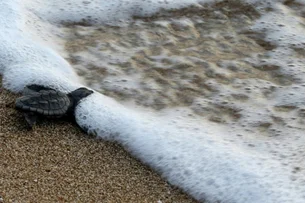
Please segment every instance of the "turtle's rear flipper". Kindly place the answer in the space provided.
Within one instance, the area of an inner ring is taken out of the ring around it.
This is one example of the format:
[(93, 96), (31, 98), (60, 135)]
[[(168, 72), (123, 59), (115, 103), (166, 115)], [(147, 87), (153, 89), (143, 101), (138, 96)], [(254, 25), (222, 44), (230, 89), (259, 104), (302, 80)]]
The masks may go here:
[(31, 128), (36, 124), (38, 117), (38, 115), (33, 112), (26, 112), (25, 114), (24, 112), (25, 119)]
[(14, 108), (15, 104), (15, 103), (16, 102), (12, 101), (7, 103), (4, 105), (8, 108)]
[(33, 85), (29, 85), (24, 88), (23, 93), (24, 97), (26, 95), (36, 95), (42, 90), (46, 90), (46, 91), (50, 90), (54, 90), (55, 91), (54, 89), (48, 87), (40, 86), (42, 85), (31, 84)]

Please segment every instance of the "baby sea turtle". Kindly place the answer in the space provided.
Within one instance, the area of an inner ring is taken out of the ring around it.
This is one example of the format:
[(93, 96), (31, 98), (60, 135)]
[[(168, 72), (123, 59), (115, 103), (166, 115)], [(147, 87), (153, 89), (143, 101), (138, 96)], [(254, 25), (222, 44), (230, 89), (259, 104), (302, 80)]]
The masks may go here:
[(67, 94), (61, 92), (54, 89), (38, 85), (29, 85), (24, 88), (22, 97), (17, 98), (15, 105), (18, 110), (24, 112), (25, 118), (28, 124), (32, 127), (36, 124), (37, 119), (42, 116), (46, 117), (57, 118), (64, 116), (73, 116), (76, 105), (78, 104), (80, 100), (88, 96), (93, 93), (93, 91), (83, 87), (75, 90)]

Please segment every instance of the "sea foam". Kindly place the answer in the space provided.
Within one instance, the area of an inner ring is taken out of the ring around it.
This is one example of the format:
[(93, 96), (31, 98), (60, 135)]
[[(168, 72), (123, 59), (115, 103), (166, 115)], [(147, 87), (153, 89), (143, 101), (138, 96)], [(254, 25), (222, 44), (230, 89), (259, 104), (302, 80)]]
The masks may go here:
[[(156, 113), (127, 108), (116, 101), (97, 92), (83, 100), (77, 107), (75, 115), (77, 123), (89, 133), (97, 135), (101, 138), (119, 142), (132, 154), (159, 172), (173, 184), (178, 186), (200, 201), (217, 202), (277, 202), (305, 202), (304, 172), (301, 171), (304, 166), (304, 129), (301, 124), (295, 121), (293, 113), (282, 114), (285, 118), (290, 119), (293, 128), (278, 125), (274, 132), (279, 136), (274, 138), (265, 136), (259, 132), (251, 131), (251, 127), (261, 121), (269, 121), (273, 106), (285, 106), (292, 103), (302, 106), (304, 87), (301, 80), (300, 84), (290, 87), (281, 87), (271, 95), (274, 97), (271, 102), (262, 99), (250, 107), (240, 102), (239, 107), (244, 109), (241, 121), (228, 126), (187, 117), (189, 110), (181, 108), (169, 109)], [(28, 84), (42, 84), (66, 92), (82, 86), (81, 80), (70, 65), (63, 58), (62, 50), (56, 41), (61, 33), (59, 28), (62, 23), (81, 22), (85, 21), (93, 24), (116, 23), (120, 21), (131, 20), (132, 16), (148, 16), (162, 9), (175, 9), (191, 5), (204, 6), (198, 3), (212, 3), (217, 1), (173, 1), (138, 0), (110, 1), (56, 0), (47, 2), (40, 0), (8, 0), (0, 3), (0, 72), (3, 76), (4, 87), (18, 93)], [(305, 20), (296, 16), (279, 1), (268, 1), (247, 1), (258, 6), (262, 16), (251, 29), (265, 34), (266, 40), (278, 47), (270, 52), (263, 63), (277, 64), (283, 71), (300, 77), (304, 75), (304, 61), (295, 60), (291, 56), (294, 48), (304, 49), (304, 40), (301, 34), (304, 29), (300, 24)], [(260, 89), (272, 88), (272, 84), (250, 78), (246, 84), (248, 88), (245, 93), (251, 89), (255, 95), (260, 95)], [(278, 17), (284, 26), (277, 26), (271, 21), (277, 21)], [(223, 96), (228, 94), (232, 89), (222, 89)], [(249, 63), (257, 63), (257, 58), (248, 58)], [(245, 85), (243, 81), (236, 79), (236, 85)], [(263, 13), (268, 7), (273, 8), (273, 12)], [(221, 102), (219, 97), (214, 103)], [(297, 1), (303, 5), (304, 1)]]

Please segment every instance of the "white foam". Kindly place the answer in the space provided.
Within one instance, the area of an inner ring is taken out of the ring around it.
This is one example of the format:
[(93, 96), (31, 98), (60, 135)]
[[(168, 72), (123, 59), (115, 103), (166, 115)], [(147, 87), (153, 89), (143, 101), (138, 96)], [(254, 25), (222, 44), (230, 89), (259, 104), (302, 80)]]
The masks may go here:
[[(297, 191), (291, 190), (287, 183), (291, 182), (290, 177), (290, 170), (283, 166), (280, 161), (275, 160), (258, 150), (254, 150), (249, 147), (240, 146), (224, 139), (234, 136), (228, 129), (215, 125), (210, 125), (203, 123), (199, 126), (195, 119), (190, 123), (186, 120), (179, 121), (178, 114), (169, 120), (167, 116), (164, 118), (131, 111), (119, 105), (114, 101), (97, 93), (79, 105), (76, 112), (77, 116), (77, 122), (90, 132), (98, 135), (105, 139), (118, 141), (122, 144), (133, 154), (160, 172), (172, 183), (178, 185), (183, 185), (183, 188), (199, 200), (208, 200), (212, 202), (219, 200), (226, 202), (275, 202), (280, 199), (283, 202), (290, 202), (293, 198), (297, 202), (302, 200), (302, 195)], [(90, 109), (96, 109), (96, 112), (90, 112)], [(99, 102), (103, 103), (102, 107)]]
[[(292, 172), (295, 167), (300, 168), (304, 167), (304, 130), (300, 124), (295, 121), (290, 122), (298, 128), (290, 129), (286, 126), (275, 126), (273, 130), (279, 136), (275, 138), (265, 136), (259, 132), (251, 132), (251, 126), (263, 121), (267, 122), (271, 118), (272, 104), (264, 99), (258, 99), (253, 108), (239, 102), (240, 106), (245, 105), (243, 109), (241, 121), (227, 126), (193, 118), (189, 118), (187, 110), (180, 109), (161, 112), (157, 116), (153, 113), (131, 110), (111, 99), (98, 93), (94, 93), (83, 101), (76, 109), (76, 120), (81, 127), (105, 139), (118, 141), (134, 155), (158, 171), (172, 183), (179, 186), (199, 200), (230, 202), (262, 202), (266, 203), (279, 202), (291, 202), (300, 203), (305, 201), (305, 181), (304, 174)], [(15, 0), (8, 0), (0, 3), (0, 72), (3, 76), (3, 86), (15, 92), (21, 91), (25, 85), (34, 83), (46, 85), (67, 92), (83, 85), (69, 64), (56, 52), (47, 46), (53, 47), (54, 41), (46, 42), (46, 37), (41, 35), (53, 29), (53, 25), (62, 21), (79, 21), (92, 19), (93, 23), (107, 22), (122, 19), (129, 19), (134, 15), (149, 15), (163, 8), (170, 9), (201, 2), (195, 0), (177, 1), (171, 0), (165, 1), (135, 1), (108, 1), (56, 0), (52, 1), (32, 0), (21, 1)], [(303, 22), (299, 17), (294, 18), (288, 8), (282, 6), (278, 0), (274, 5), (274, 11), (264, 15), (252, 29), (265, 33), (269, 41), (277, 45), (278, 49), (269, 53), (269, 58), (266, 63), (273, 63), (278, 60), (283, 72), (291, 71), (296, 75), (302, 75), (303, 62), (296, 63), (287, 53), (293, 53), (291, 43), (298, 43), (298, 48), (303, 47), (303, 28), (299, 25)], [(290, 102), (298, 102), (302, 98), (303, 86), (296, 86), (300, 92), (294, 92), (294, 87), (278, 89), (273, 94), (279, 104)], [(272, 85), (255, 80), (248, 79), (247, 84), (257, 97), (262, 94), (260, 88), (268, 88)], [(270, 21), (276, 21), (278, 16), (286, 26), (278, 28)], [(292, 61), (297, 68), (287, 68), (286, 65)], [(231, 89), (219, 88), (225, 96)], [(283, 115), (293, 120), (294, 116), (293, 112)], [(256, 4), (265, 2), (256, 0), (251, 2)], [(236, 85), (245, 85), (237, 79)], [(267, 23), (267, 27), (261, 25), (261, 21)], [(221, 97), (212, 102), (221, 102)], [(228, 104), (236, 108), (238, 104)], [(289, 101), (286, 97), (282, 95), (289, 95)], [(291, 91), (297, 96), (290, 95)], [(248, 60), (255, 63), (255, 59)]]
[(46, 20), (53, 22), (80, 22), (84, 20), (89, 21), (94, 24), (108, 23), (115, 21), (125, 21), (129, 19), (133, 16), (148, 16), (158, 11), (162, 8), (171, 9), (179, 8), (190, 5), (197, 5), (198, 7), (198, 2), (209, 2), (212, 0), (189, 0), (185, 1), (169, 0), (114, 0), (110, 1), (98, 0), (91, 1), (77, 0), (72, 1), (70, 0), (56, 0), (45, 2), (42, 4), (40, 0), (33, 0), (30, 7), (33, 11)]
[(304, 18), (301, 17), (294, 14), (294, 11), (288, 7), (278, 3), (275, 3), (273, 8), (277, 10), (266, 14), (261, 18), (257, 22), (253, 27), (253, 29), (262, 32), (267, 33), (266, 40), (278, 45), (279, 46), (289, 46), (295, 48), (304, 48), (305, 42), (305, 37), (302, 33), (305, 31), (303, 23), (304, 23)]
[[(71, 66), (58, 54), (53, 50), (36, 42), (29, 38), (28, 34), (24, 33), (26, 29), (25, 24), (28, 16), (22, 16), (23, 12), (17, 3), (21, 2), (11, 0), (0, 4), (0, 21), (3, 22), (0, 35), (1, 56), (0, 65), (0, 73), (3, 74), (3, 86), (15, 92), (22, 90), (25, 85), (33, 83), (49, 85), (64, 91), (68, 91), (75, 88), (77, 83), (80, 81)], [(9, 14), (5, 13), (9, 10)]]

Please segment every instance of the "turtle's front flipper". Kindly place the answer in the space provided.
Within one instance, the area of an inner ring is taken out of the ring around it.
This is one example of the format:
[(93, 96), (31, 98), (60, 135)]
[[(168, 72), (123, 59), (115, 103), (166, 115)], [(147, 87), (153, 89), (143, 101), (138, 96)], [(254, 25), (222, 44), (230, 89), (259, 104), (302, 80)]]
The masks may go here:
[(26, 112), (24, 113), (25, 119), (31, 128), (36, 124), (38, 117), (38, 115), (36, 113), (32, 112)]

